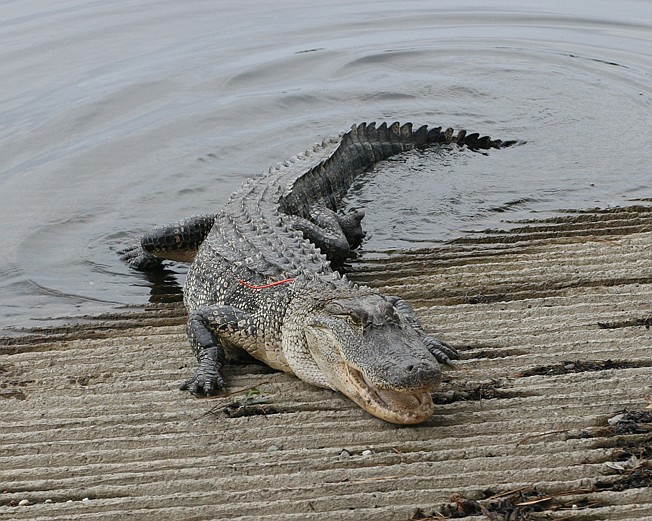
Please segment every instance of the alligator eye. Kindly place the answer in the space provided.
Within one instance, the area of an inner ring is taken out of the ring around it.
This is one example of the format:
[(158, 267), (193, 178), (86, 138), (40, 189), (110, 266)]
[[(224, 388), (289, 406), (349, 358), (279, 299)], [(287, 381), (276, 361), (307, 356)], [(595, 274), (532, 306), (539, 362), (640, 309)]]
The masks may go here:
[(398, 316), (395, 307), (389, 302), (385, 301), (379, 305), (379, 310), (382, 316), (386, 317), (391, 320), (398, 321)]
[(361, 317), (355, 313), (351, 312), (348, 314), (348, 318), (351, 323), (355, 325), (361, 325), (362, 323)]
[(369, 315), (363, 310), (356, 310), (346, 307), (334, 302), (330, 302), (324, 308), (324, 310), (332, 314), (346, 319), (351, 325), (364, 327), (369, 321)]
[(329, 313), (336, 315), (343, 315), (347, 314), (347, 310), (346, 310), (339, 304), (332, 302), (325, 305), (324, 310), (328, 312)]
[(369, 322), (369, 318), (367, 314), (363, 311), (356, 311), (350, 310), (348, 313), (348, 318), (350, 322), (354, 325), (359, 326), (364, 326)]

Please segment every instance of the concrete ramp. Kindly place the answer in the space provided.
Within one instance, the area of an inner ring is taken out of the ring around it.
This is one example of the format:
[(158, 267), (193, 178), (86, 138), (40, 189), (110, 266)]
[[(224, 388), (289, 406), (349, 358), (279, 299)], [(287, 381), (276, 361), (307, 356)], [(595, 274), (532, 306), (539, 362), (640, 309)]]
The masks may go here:
[(185, 337), (183, 308), (176, 303), (96, 318), (75, 326), (28, 332), (0, 343), (0, 520), (316, 520), (505, 519), (652, 520), (652, 208), (641, 206), (608, 211), (582, 212), (544, 222), (533, 222), (506, 232), (488, 231), (436, 249), (410, 252), (373, 252), (352, 266), (352, 278), (412, 301), (428, 330), (460, 349), (463, 359), (447, 372), (435, 399), (439, 409), (430, 421), (418, 427), (397, 427), (373, 418), (342, 396), (254, 364), (233, 366), (229, 371), (230, 395), (201, 401), (177, 390), (178, 384), (192, 372), (195, 363)]

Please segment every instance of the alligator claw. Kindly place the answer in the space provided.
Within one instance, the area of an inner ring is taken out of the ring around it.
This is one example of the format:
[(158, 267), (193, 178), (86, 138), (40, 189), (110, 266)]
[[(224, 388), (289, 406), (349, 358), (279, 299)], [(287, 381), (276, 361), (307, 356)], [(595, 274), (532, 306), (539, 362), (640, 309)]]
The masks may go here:
[(451, 365), (451, 361), (459, 359), (459, 354), (457, 350), (451, 346), (441, 341), (435, 339), (429, 336), (425, 335), (423, 339), (430, 353), (436, 358), (438, 362), (448, 365)]
[(186, 390), (196, 396), (210, 396), (218, 394), (226, 389), (226, 384), (224, 379), (215, 366), (208, 366), (208, 364), (200, 364), (192, 378), (182, 383), (179, 387), (180, 390)]
[(118, 254), (122, 260), (132, 268), (138, 271), (150, 271), (161, 267), (162, 260), (146, 252), (139, 244), (119, 251)]

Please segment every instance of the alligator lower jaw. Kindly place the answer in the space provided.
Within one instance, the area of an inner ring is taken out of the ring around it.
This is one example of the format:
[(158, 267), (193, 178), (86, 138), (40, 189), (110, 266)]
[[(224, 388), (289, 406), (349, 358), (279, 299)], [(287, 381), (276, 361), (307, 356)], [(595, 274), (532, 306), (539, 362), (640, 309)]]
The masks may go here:
[(435, 407), (429, 390), (398, 391), (385, 389), (378, 389), (366, 379), (362, 373), (351, 367), (347, 367), (350, 385), (354, 389), (354, 393), (347, 395), (369, 413), (387, 422), (398, 424), (416, 424), (424, 422), (433, 415)]

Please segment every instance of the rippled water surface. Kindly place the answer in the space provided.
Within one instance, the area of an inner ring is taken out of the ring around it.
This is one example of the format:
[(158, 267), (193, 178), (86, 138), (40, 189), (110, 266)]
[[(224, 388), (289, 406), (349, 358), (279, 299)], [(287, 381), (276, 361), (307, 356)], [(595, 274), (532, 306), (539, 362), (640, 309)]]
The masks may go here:
[[(459, 127), (501, 138), (520, 138), (528, 144), (483, 155), (466, 151), (414, 153), (384, 164), (350, 195), (349, 205), (366, 208), (369, 237), (362, 251), (429, 245), (478, 229), (502, 225), (500, 221), (544, 216), (558, 209), (621, 205), (652, 197), (650, 130), (652, 79), (652, 3), (648, 1), (379, 1), (314, 2), (104, 1), (63, 0), (56, 2), (22, 0), (3, 2), (0, 90), (0, 216), (4, 225), (0, 261), (0, 327), (50, 323), (52, 318), (109, 310), (117, 305), (145, 303), (167, 287), (126, 269), (114, 253), (148, 228), (194, 214), (217, 211), (242, 180), (359, 121), (395, 120)], [(183, 280), (183, 267), (173, 267), (166, 281)]]

